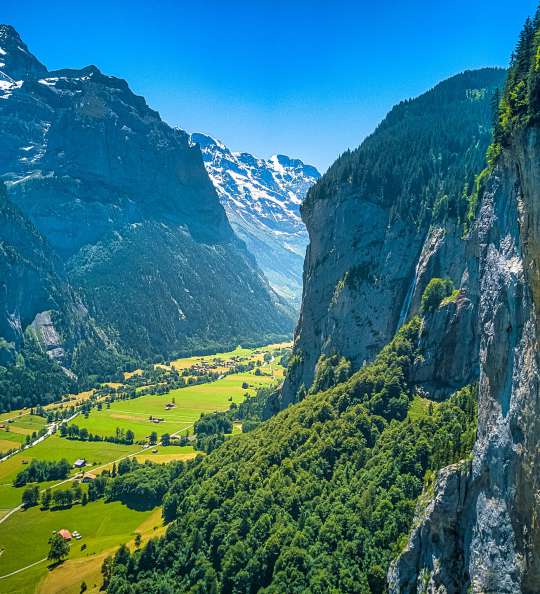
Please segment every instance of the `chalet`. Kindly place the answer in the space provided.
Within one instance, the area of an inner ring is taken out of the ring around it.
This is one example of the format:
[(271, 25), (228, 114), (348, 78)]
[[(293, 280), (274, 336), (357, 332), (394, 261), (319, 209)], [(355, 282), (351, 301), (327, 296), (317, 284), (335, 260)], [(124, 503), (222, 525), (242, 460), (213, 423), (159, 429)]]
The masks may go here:
[(170, 410), (176, 407), (177, 406), (173, 403), (168, 403), (165, 405), (165, 409), (168, 410)]
[(66, 529), (62, 529), (57, 532), (57, 534), (60, 536), (66, 541), (70, 541), (72, 539), (72, 535), (71, 532)]
[(73, 467), (76, 468), (83, 468), (86, 464), (86, 460), (84, 459), (78, 459), (74, 462)]
[(88, 483), (93, 482), (97, 478), (95, 474), (88, 472), (86, 472), (82, 477), (82, 482), (84, 483)]

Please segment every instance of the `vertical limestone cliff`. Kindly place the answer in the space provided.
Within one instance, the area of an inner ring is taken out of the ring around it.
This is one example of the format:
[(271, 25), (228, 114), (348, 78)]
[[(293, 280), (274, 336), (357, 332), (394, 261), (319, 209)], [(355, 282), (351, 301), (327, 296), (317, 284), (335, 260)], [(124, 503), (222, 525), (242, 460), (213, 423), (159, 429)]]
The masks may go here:
[[(474, 309), (474, 296), (469, 295), (467, 278), (463, 278), (469, 245), (462, 240), (467, 198), (475, 177), (485, 166), (485, 152), (491, 140), (491, 104), (496, 89), (504, 84), (505, 70), (484, 69), (462, 73), (445, 81), (420, 97), (403, 102), (394, 108), (373, 134), (356, 151), (344, 153), (309, 192), (301, 211), (310, 239), (304, 266), (304, 289), (301, 312), (295, 339), (295, 356), (282, 393), (282, 405), (294, 402), (302, 385), (310, 388), (319, 356), (338, 354), (348, 359), (354, 371), (371, 360), (392, 337), (405, 320), (418, 311), (423, 290), (433, 276), (446, 276), (464, 290), (458, 311), (464, 313), (465, 298)], [(431, 381), (430, 390), (444, 395), (462, 385), (465, 377), (472, 378), (477, 372), (473, 334), (472, 349), (465, 349), (457, 356), (467, 363), (457, 374), (450, 370)]]
[(479, 351), (479, 407), (478, 434), (472, 460), (444, 470), (439, 475), (433, 498), (426, 509), (418, 509), (418, 520), (405, 550), (389, 571), (390, 593), (420, 593), (531, 594), (540, 592), (540, 484), (540, 399), (538, 380), (538, 344), (537, 311), (540, 301), (538, 271), (540, 228), (538, 223), (540, 166), (540, 146), (537, 129), (531, 129), (515, 140), (513, 147), (503, 155), (487, 181), (475, 227), (466, 241), (475, 247), (475, 254), (469, 259), (467, 274), (479, 296), (478, 313)]

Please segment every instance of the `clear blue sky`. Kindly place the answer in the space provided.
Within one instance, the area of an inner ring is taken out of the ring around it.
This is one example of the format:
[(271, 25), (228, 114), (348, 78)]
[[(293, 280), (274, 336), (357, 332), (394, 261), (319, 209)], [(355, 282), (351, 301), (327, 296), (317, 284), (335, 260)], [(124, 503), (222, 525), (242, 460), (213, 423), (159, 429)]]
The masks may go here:
[(491, 65), (506, 66), (525, 17), (534, 12), (537, 0), (356, 0), (250, 0), (123, 0), (0, 0), (0, 21), (15, 26), (32, 51), (51, 69), (95, 64), (106, 73), (126, 78), (135, 92), (142, 94), (167, 122), (190, 131), (203, 131), (221, 139), (234, 150), (245, 150), (262, 157), (278, 152), (301, 158), (323, 170), (346, 148), (357, 146), (396, 101), (418, 94), (460, 70)]

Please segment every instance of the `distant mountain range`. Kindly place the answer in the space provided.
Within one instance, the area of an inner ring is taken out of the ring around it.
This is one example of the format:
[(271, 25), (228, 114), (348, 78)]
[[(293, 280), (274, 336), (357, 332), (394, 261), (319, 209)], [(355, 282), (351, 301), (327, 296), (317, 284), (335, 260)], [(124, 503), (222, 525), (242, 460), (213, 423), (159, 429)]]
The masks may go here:
[[(0, 224), (11, 230), (16, 224), (22, 233), (6, 232), (0, 238), (0, 364), (12, 374), (0, 398), (0, 407), (40, 401), (55, 396), (54, 388), (36, 385), (30, 361), (40, 359), (34, 370), (52, 365), (65, 370), (63, 376), (81, 381), (118, 369), (119, 362), (131, 364), (142, 359), (157, 359), (177, 354), (291, 335), (293, 321), (291, 308), (272, 290), (253, 257), (235, 235), (203, 164), (201, 153), (185, 132), (171, 128), (123, 80), (105, 75), (96, 67), (49, 71), (29, 50), (12, 26), (0, 25), (0, 179), (6, 184), (7, 196), (2, 190)], [(25, 354), (27, 365), (14, 366)]]
[(243, 240), (265, 274), (274, 290), (285, 299), (299, 305), (302, 291), (302, 271), (308, 235), (300, 216), (300, 206), (309, 188), (321, 177), (316, 167), (304, 164), (300, 159), (292, 159), (284, 155), (275, 155), (269, 159), (261, 159), (244, 152), (232, 152), (221, 142), (207, 135), (197, 133), (191, 135), (191, 142), (200, 146), (205, 165), (217, 191), (234, 231)]

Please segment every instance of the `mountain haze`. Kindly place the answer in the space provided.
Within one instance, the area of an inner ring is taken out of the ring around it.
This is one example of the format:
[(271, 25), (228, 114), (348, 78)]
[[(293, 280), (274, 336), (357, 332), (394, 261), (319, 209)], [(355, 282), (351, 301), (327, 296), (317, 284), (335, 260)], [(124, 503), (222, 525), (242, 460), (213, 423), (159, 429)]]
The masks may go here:
[[(167, 126), (142, 98), (133, 94), (124, 80), (102, 74), (96, 66), (49, 72), (30, 52), (13, 28), (4, 24), (0, 28), (1, 65), (0, 70), (0, 175), (8, 189), (8, 197), (50, 252), (59, 275), (94, 326), (112, 358), (118, 361), (160, 358), (184, 352), (287, 336), (292, 324), (288, 308), (268, 284), (255, 261), (235, 235), (205, 169), (199, 148), (191, 145), (187, 133)], [(10, 326), (19, 344), (29, 323), (46, 318), (56, 346), (44, 344), (46, 351), (64, 352), (69, 361), (76, 343), (70, 333), (78, 328), (64, 322), (64, 300), (35, 299), (24, 306), (10, 296), (21, 288), (10, 282), (4, 284), (10, 306), (0, 327)], [(73, 371), (87, 373), (105, 371), (88, 355)]]
[(276, 292), (286, 299), (299, 305), (302, 291), (302, 270), (308, 236), (300, 217), (300, 206), (309, 188), (319, 179), (320, 175), (316, 168), (283, 155), (275, 155), (267, 160), (254, 157), (248, 153), (231, 152), (223, 143), (203, 134), (191, 134), (191, 140), (200, 146), (205, 164), (232, 226), (236, 233), (246, 244)]

